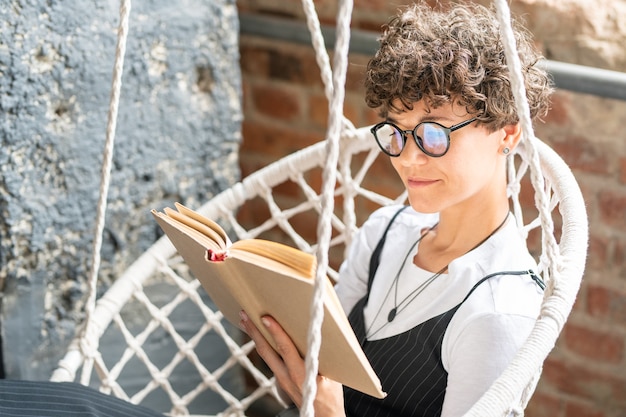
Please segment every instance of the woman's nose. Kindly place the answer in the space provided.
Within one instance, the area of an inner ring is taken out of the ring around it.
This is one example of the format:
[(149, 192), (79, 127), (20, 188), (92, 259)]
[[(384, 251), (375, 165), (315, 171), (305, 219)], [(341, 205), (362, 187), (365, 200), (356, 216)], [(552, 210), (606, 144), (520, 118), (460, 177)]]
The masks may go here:
[(407, 132), (406, 141), (402, 151), (398, 157), (401, 163), (406, 165), (426, 162), (428, 157), (418, 146), (413, 136)]

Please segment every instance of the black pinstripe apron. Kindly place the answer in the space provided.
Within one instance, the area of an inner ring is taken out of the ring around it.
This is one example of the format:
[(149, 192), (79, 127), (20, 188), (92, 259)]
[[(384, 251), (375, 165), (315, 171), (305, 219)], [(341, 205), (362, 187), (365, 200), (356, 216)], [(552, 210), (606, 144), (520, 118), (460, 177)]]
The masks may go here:
[(442, 343), (445, 332), (452, 318), (458, 309), (469, 296), (486, 279), (482, 279), (473, 287), (461, 303), (444, 313), (434, 317), (399, 335), (379, 340), (367, 341), (363, 313), (366, 302), (366, 296), (356, 304), (349, 316), (350, 322), (368, 358), (381, 381), (383, 389), (389, 395), (384, 399), (378, 399), (344, 387), (346, 412), (349, 417), (399, 417), (403, 416), (420, 417), (440, 416), (447, 383), (447, 373), (444, 368), (441, 359)]

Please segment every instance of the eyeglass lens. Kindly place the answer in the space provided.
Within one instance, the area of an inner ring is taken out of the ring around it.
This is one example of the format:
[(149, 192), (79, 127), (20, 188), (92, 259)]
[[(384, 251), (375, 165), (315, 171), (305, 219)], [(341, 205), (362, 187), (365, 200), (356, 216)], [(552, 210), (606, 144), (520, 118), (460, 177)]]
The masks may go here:
[[(431, 123), (421, 123), (415, 132), (416, 137), (421, 149), (426, 153), (432, 156), (436, 156), (445, 154), (448, 148), (448, 135), (447, 130), (437, 124)], [(402, 152), (406, 142), (404, 138), (405, 133), (393, 125), (388, 123), (382, 124), (375, 132), (376, 138), (383, 149), (390, 155), (397, 156)], [(406, 132), (407, 136), (412, 133)]]

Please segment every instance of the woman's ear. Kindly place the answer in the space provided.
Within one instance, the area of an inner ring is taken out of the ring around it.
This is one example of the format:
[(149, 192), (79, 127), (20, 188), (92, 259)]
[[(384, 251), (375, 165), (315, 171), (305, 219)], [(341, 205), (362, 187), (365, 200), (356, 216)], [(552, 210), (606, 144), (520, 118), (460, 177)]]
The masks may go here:
[(506, 154), (514, 150), (518, 144), (522, 136), (522, 131), (520, 123), (505, 125), (503, 128), (504, 135), (501, 140), (499, 152)]

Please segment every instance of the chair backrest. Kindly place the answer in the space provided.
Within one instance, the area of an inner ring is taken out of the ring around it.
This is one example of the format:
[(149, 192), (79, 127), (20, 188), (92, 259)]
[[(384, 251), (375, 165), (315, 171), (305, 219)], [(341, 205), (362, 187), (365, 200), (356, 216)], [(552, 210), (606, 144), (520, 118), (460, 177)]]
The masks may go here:
[[(75, 380), (81, 367), (80, 381), (135, 403), (153, 404), (154, 393), (165, 391), (169, 400), (155, 405), (158, 410), (182, 415), (199, 412), (196, 403), (207, 396), (207, 391), (216, 393), (212, 400), (216, 405), (215, 414), (240, 415), (266, 394), (276, 398), (273, 382), (248, 358), (254, 348), (235, 329), (229, 328), (197, 282), (193, 278), (167, 238), (162, 237), (130, 266), (98, 301), (91, 318), (93, 325), (85, 337), (75, 339), (51, 378), (57, 381)], [(311, 253), (315, 251), (315, 225), (321, 209), (320, 194), (322, 168), (326, 162), (324, 141), (284, 158), (256, 172), (213, 198), (196, 211), (219, 222), (231, 235), (231, 239), (266, 237), (283, 241)], [(375, 164), (379, 151), (373, 148), (366, 128), (348, 133), (341, 144), (336, 212), (331, 221), (335, 232), (330, 245), (340, 258), (359, 224), (354, 206), (371, 205), (375, 207), (406, 200), (404, 196), (389, 197), (379, 190), (368, 189), (364, 184), (368, 170)], [(196, 319), (195, 327), (188, 322), (182, 323), (183, 329), (177, 328), (176, 316), (181, 309), (188, 310), (190, 305), (194, 313), (186, 313)], [(183, 379), (196, 381), (194, 386), (177, 387), (175, 370), (190, 367)], [(241, 224), (237, 217), (245, 217), (245, 210), (252, 210), (253, 226)], [(241, 391), (242, 380), (236, 378), (243, 376), (245, 392), (230, 393), (229, 388)], [(336, 266), (328, 269), (330, 278), (337, 278)], [(154, 352), (150, 345), (160, 344), (169, 346)], [(234, 375), (235, 381), (225, 385), (221, 379)], [(152, 287), (167, 286), (166, 295)], [(168, 350), (169, 357), (163, 358), (164, 350)], [(207, 339), (212, 339), (211, 346), (207, 348)], [(288, 196), (280, 199), (281, 191)]]
[[(173, 414), (242, 415), (268, 397), (277, 398), (273, 380), (265, 371), (262, 364), (254, 359), (253, 346), (235, 329), (229, 328), (187, 269), (165, 236), (147, 250), (114, 284), (99, 300), (92, 318), (96, 324), (91, 333), (75, 341), (53, 376), (53, 380), (75, 380), (78, 369), (82, 366), (81, 383), (91, 384), (135, 403), (154, 404), (154, 396), (161, 397), (155, 408)], [(545, 189), (550, 199), (554, 223), (559, 225), (559, 254), (547, 256), (544, 247), (535, 252), (543, 273), (552, 271), (541, 315), (527, 343), (503, 375), (468, 415), (485, 417), (503, 415), (505, 409), (522, 410), (534, 388), (543, 361), (552, 348), (573, 304), (583, 274), (587, 245), (587, 218), (581, 193), (571, 172), (558, 155), (541, 142), (536, 145), (544, 176)], [(258, 171), (213, 198), (197, 210), (222, 224), (231, 234), (232, 239), (267, 237), (289, 243), (311, 253), (315, 252), (315, 226), (320, 210), (320, 180), (325, 160), (325, 143), (321, 142), (280, 160)], [(406, 201), (405, 194), (367, 181), (367, 172), (375, 167), (379, 153), (367, 127), (348, 131), (342, 139), (336, 191), (335, 213), (331, 220), (334, 231), (330, 246), (337, 259), (327, 271), (332, 278), (337, 278), (337, 265), (364, 217), (358, 215), (381, 206)], [(509, 165), (509, 190), (513, 211), (521, 231), (529, 239), (538, 239), (535, 229), (540, 229), (540, 222), (532, 201), (524, 201), (533, 185), (527, 180), (529, 169), (526, 151), (522, 145)], [(212, 407), (197, 405), (208, 397)], [(548, 263), (549, 258), (558, 261), (553, 269)], [(182, 308), (192, 308), (194, 313), (181, 313)], [(521, 405), (514, 402), (523, 393)], [(167, 291), (155, 291), (159, 286), (165, 287)]]
[[(549, 198), (552, 219), (558, 230), (539, 229), (542, 235), (549, 233), (558, 238), (558, 253), (548, 254), (549, 249), (542, 245), (538, 254), (538, 259), (543, 277), (548, 283), (541, 308), (540, 314), (530, 335), (511, 363), (466, 416), (496, 416), (509, 415), (509, 411), (521, 416), (535, 388), (541, 373), (543, 362), (553, 348), (574, 304), (582, 279), (586, 262), (588, 241), (588, 222), (585, 204), (579, 187), (572, 172), (560, 156), (545, 143), (535, 140), (535, 148), (538, 154), (546, 193)], [(526, 169), (528, 144), (523, 141), (518, 151), (522, 163), (516, 169), (512, 166), (509, 186), (514, 207), (519, 210), (519, 196), (522, 192), (520, 185)], [(536, 228), (540, 222), (540, 212), (537, 217), (525, 216), (521, 210), (515, 214), (522, 231), (528, 238), (530, 231)]]

